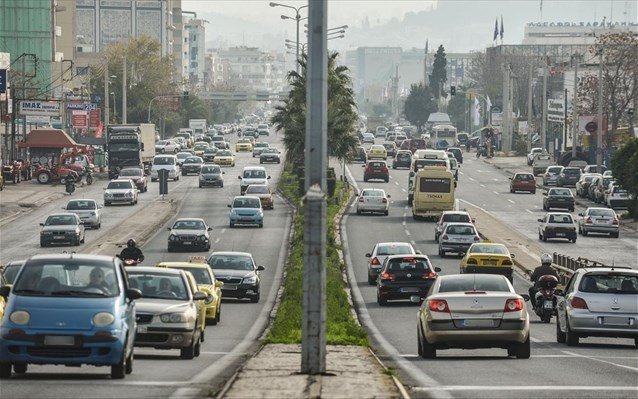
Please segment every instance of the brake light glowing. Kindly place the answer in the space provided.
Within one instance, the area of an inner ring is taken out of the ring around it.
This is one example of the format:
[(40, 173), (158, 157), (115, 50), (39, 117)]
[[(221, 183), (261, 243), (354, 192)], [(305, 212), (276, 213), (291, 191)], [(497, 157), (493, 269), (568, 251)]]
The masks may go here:
[(359, 202), (364, 202), (364, 198), (363, 197), (359, 197)]
[(428, 272), (430, 273), (425, 273), (421, 275), (421, 278), (434, 278), (436, 277), (436, 273), (432, 272)]
[(393, 280), (395, 276), (394, 274), (390, 274), (390, 273), (385, 272), (381, 275), (382, 279), (388, 279)]
[(446, 301), (445, 300), (431, 299), (433, 300), (428, 300), (428, 307), (431, 311), (436, 312), (443, 312), (447, 313), (451, 312)]
[(523, 300), (519, 298), (512, 298), (507, 300), (504, 308), (504, 312), (508, 312), (521, 311), (523, 308)]
[(588, 306), (585, 300), (579, 297), (575, 296), (570, 301), (572, 308), (579, 309), (588, 309)]
[(374, 265), (379, 265), (380, 263), (377, 257), (373, 257), (371, 261), (371, 264)]
[(480, 236), (475, 236), (474, 239), (474, 241), (480, 241)]

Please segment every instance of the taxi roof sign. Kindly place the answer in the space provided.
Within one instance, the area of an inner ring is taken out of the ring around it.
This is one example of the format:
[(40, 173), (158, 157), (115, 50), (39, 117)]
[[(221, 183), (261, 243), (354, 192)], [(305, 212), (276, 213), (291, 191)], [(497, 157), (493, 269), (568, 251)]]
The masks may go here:
[(188, 258), (190, 263), (207, 263), (207, 260), (205, 256), (189, 256), (189, 258)]

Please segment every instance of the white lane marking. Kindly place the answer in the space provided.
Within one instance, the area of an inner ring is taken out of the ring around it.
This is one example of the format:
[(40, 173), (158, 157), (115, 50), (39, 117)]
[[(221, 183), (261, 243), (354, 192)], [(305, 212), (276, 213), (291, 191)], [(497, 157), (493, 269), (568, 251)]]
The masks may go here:
[(454, 210), (456, 210), (456, 211), (460, 210), (460, 204), (459, 199), (455, 199), (455, 203)]
[(460, 171), (458, 172), (460, 175), (464, 175), (464, 173)]
[(475, 179), (471, 177), (469, 177), (469, 180), (474, 181), (475, 181)]
[(411, 235), (410, 231), (406, 229), (405, 231), (406, 235), (411, 236)]
[(484, 184), (480, 184), (481, 187), (485, 188), (486, 186)]
[(406, 192), (408, 191), (404, 188), (402, 188), (403, 193), (404, 192)]
[(543, 342), (543, 341), (533, 337), (530, 337), (530, 341), (536, 343), (538, 343)]
[(477, 169), (475, 170), (480, 173), (485, 172), (483, 170)]
[(593, 357), (585, 355), (574, 353), (576, 352), (564, 351), (560, 351), (563, 353), (570, 355), (595, 361), (603, 363), (630, 370), (637, 372), (638, 372), (638, 367), (634, 367), (623, 365)]
[(399, 183), (400, 182), (395, 182), (395, 186), (396, 184), (398, 187)]
[(220, 234), (224, 234), (226, 230), (224, 227), (223, 229), (222, 229)]
[[(405, 226), (406, 226), (406, 221), (404, 221), (406, 220), (402, 221), (402, 225)], [(405, 218), (405, 213), (404, 216)]]
[(515, 201), (511, 200), (512, 199), (507, 199), (510, 203), (515, 204)]
[(530, 209), (525, 209), (525, 211), (531, 214), (533, 214), (533, 211), (529, 210)]
[(220, 237), (216, 238), (215, 243), (216, 244), (220, 242), (220, 238), (218, 238)]
[(632, 386), (556, 386), (551, 385), (543, 386), (489, 386), (475, 386), (469, 385), (461, 386), (452, 385), (448, 386), (439, 386), (413, 387), (410, 389), (417, 391), (511, 391), (567, 391), (598, 391), (602, 392), (607, 391), (638, 391), (638, 386)]
[(501, 194), (497, 191), (493, 190), (493, 193), (498, 195)]
[(499, 181), (499, 179), (497, 178), (493, 178), (494, 181)]

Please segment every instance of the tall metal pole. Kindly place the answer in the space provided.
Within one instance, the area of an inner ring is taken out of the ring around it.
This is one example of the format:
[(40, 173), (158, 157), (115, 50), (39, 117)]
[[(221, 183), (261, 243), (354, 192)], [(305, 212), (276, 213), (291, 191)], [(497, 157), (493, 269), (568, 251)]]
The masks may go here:
[(528, 88), (527, 113), (528, 118), (527, 125), (527, 146), (528, 154), (531, 150), (532, 144), (532, 129), (533, 109), (532, 105), (533, 99), (533, 65), (530, 61), (529, 69)]
[(598, 82), (598, 104), (597, 127), (596, 159), (597, 170), (599, 174), (603, 172), (601, 168), (603, 159), (602, 137), (603, 131), (603, 63), (603, 48), (601, 47), (599, 51), (599, 59)]
[(503, 64), (503, 110), (502, 125), (502, 146), (501, 150), (507, 153), (511, 148), (510, 141), (511, 143), (511, 132), (510, 125), (511, 113), (510, 108), (511, 104), (510, 99), (510, 72), (509, 65)]
[(109, 77), (110, 77), (108, 65), (108, 58), (105, 58), (104, 79), (104, 127), (103, 125), (104, 133), (104, 137), (107, 131), (107, 127), (110, 121), (110, 114), (109, 99), (110, 95), (109, 84)]
[(576, 60), (575, 64), (574, 73), (573, 97), (572, 104), (572, 159), (576, 159), (577, 150), (577, 146), (579, 142), (578, 131), (578, 89), (578, 54), (575, 55)]
[(303, 284), (302, 349), (301, 372), (309, 374), (320, 374), (326, 372), (326, 236), (327, 232), (326, 209), (327, 127), (327, 0), (309, 0), (308, 57), (306, 108), (305, 164), (305, 184), (304, 263)]
[(127, 124), (127, 65), (126, 56), (123, 56), (123, 64), (122, 87), (122, 124)]
[(541, 131), (541, 147), (547, 152), (547, 73), (548, 73), (546, 64), (543, 67), (543, 83), (542, 104), (542, 108)]
[(299, 48), (300, 44), (299, 40), (300, 40), (299, 36), (299, 32), (300, 16), (298, 9), (296, 12), (296, 63), (295, 61), (297, 75), (299, 72), (299, 66), (300, 68), (299, 61)]
[(563, 130), (564, 130), (563, 137), (563, 141), (562, 150), (566, 152), (567, 144), (567, 135), (568, 131), (567, 126), (567, 103), (568, 91), (566, 87), (564, 90), (564, 111)]

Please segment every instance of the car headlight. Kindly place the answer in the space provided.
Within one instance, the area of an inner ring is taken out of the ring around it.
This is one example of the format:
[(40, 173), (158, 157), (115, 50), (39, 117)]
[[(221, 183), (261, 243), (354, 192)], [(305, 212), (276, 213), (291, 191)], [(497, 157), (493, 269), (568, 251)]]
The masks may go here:
[(172, 233), (169, 237), (169, 241), (170, 240), (172, 241), (177, 240), (177, 236), (173, 234)]
[(201, 241), (206, 241), (207, 239), (208, 238), (204, 235), (200, 235), (202, 236), (198, 236), (198, 239)]
[(160, 320), (164, 323), (185, 323), (188, 321), (186, 315), (183, 313), (167, 313), (169, 314), (164, 314), (160, 315)]
[(111, 313), (107, 312), (102, 312), (95, 314), (93, 318), (93, 324), (97, 327), (104, 327), (109, 325), (113, 323), (115, 319), (113, 315)]
[(133, 192), (131, 191), (127, 191), (129, 192), (126, 192), (125, 196), (128, 197), (133, 197)]
[(208, 296), (207, 297), (205, 300), (205, 304), (209, 304), (213, 302), (215, 300), (215, 296), (212, 294)]
[(112, 195), (112, 193), (108, 191), (107, 190), (104, 194), (105, 197), (111, 197)]
[(232, 214), (230, 215), (236, 215), (237, 214), (235, 209), (231, 209), (230, 213)]
[(247, 277), (243, 279), (243, 283), (248, 284), (255, 284), (257, 281), (257, 277), (256, 275), (252, 275), (254, 276)]
[(205, 180), (205, 176), (202, 174), (199, 175), (199, 180)]
[(24, 311), (15, 311), (10, 315), (9, 319), (14, 323), (18, 325), (23, 325), (28, 323), (30, 319), (30, 315), (28, 312)]

